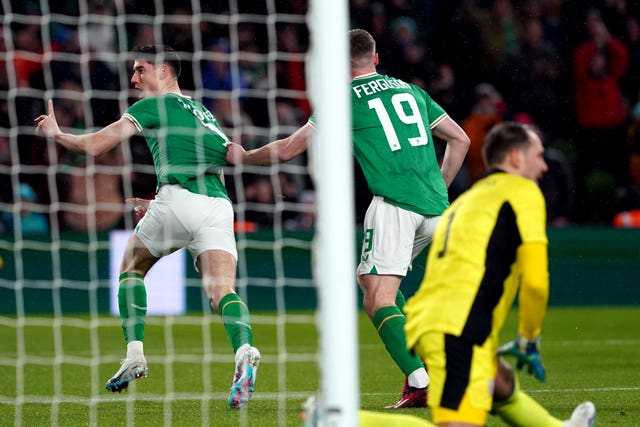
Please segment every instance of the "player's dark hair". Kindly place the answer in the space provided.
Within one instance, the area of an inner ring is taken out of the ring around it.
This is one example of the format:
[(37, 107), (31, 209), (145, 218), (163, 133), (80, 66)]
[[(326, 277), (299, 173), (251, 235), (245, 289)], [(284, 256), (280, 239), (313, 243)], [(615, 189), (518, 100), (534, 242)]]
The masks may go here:
[(181, 70), (181, 61), (176, 51), (172, 47), (161, 45), (146, 45), (134, 47), (132, 51), (135, 58), (144, 59), (155, 66), (158, 64), (166, 64), (170, 69), (176, 79), (180, 76)]
[(362, 29), (353, 29), (349, 31), (351, 61), (356, 62), (362, 59), (369, 59), (375, 52), (376, 43), (370, 33)]
[(482, 155), (486, 166), (490, 168), (502, 162), (506, 157), (510, 150), (515, 149), (525, 149), (530, 143), (530, 133), (533, 129), (524, 124), (516, 122), (511, 122), (507, 121), (499, 124), (493, 127), (488, 134), (482, 149)]

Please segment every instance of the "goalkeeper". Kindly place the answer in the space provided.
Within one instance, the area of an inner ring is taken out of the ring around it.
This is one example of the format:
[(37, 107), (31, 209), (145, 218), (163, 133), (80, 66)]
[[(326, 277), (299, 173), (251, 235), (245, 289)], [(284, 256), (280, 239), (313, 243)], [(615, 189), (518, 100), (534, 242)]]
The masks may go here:
[[(426, 361), (431, 379), (428, 401), (435, 424), (451, 426), (486, 426), (489, 411), (496, 414), (512, 426), (592, 426), (596, 409), (590, 401), (580, 404), (567, 422), (556, 419), (549, 412), (520, 389), (513, 369), (496, 354), (515, 355), (519, 369), (524, 367), (540, 381), (545, 381), (545, 372), (539, 353), (541, 330), (547, 304), (549, 287), (544, 198), (536, 182), (547, 169), (543, 156), (543, 146), (539, 137), (529, 126), (507, 122), (492, 128), (482, 150), (489, 173), (459, 197), (444, 213), (436, 229), (429, 253), (425, 276), (418, 290), (405, 307), (407, 318), (405, 329), (408, 346)], [(499, 333), (519, 291), (519, 314), (518, 339), (498, 349)]]
[(254, 389), (260, 353), (253, 345), (253, 338), (248, 309), (235, 291), (237, 253), (233, 230), (233, 209), (225, 188), (221, 167), (226, 165), (225, 156), (229, 140), (210, 111), (201, 104), (182, 94), (178, 82), (181, 66), (179, 57), (172, 48), (160, 46), (146, 46), (134, 49), (133, 75), (130, 82), (140, 91), (141, 99), (127, 109), (119, 120), (96, 132), (76, 135), (61, 132), (57, 123), (52, 101), (48, 101), (48, 114), (35, 118), (36, 131), (71, 150), (92, 155), (104, 153), (137, 133), (143, 133), (153, 157), (158, 186), (157, 195), (128, 241), (120, 269), (118, 302), (127, 352), (119, 370), (106, 383), (107, 391), (118, 392), (127, 389), (130, 382), (147, 376), (148, 369), (143, 349), (147, 305), (144, 278), (151, 267), (162, 257), (182, 247), (188, 248), (202, 277), (203, 286), (212, 307), (222, 318), (228, 338), (235, 352), (236, 366), (228, 402), (233, 409), (246, 405)]

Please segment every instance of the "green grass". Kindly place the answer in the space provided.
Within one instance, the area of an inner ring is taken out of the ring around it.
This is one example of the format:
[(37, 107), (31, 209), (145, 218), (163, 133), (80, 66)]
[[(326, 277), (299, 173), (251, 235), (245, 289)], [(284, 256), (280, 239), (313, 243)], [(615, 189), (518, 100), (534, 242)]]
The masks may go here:
[[(145, 347), (150, 367), (150, 377), (133, 384), (129, 393), (112, 395), (104, 390), (104, 382), (117, 368), (124, 351), (118, 319), (104, 317), (97, 328), (89, 328), (88, 317), (69, 316), (58, 326), (51, 317), (27, 317), (25, 326), (16, 325), (15, 319), (0, 316), (0, 426), (92, 425), (105, 426), (157, 426), (170, 424), (174, 426), (298, 426), (301, 403), (318, 388), (318, 372), (314, 356), (318, 338), (312, 313), (302, 313), (279, 325), (272, 313), (254, 313), (254, 335), (263, 355), (256, 392), (248, 408), (239, 411), (227, 409), (226, 399), (233, 368), (231, 351), (220, 323), (214, 315), (203, 323), (201, 315), (171, 318), (149, 318)], [(549, 310), (543, 334), (542, 355), (547, 371), (547, 382), (539, 383), (527, 375), (520, 375), (521, 386), (559, 418), (567, 418), (577, 403), (589, 399), (597, 405), (599, 426), (640, 426), (640, 337), (638, 333), (640, 308), (553, 308)], [(374, 411), (397, 400), (402, 386), (402, 376), (389, 358), (368, 320), (360, 315), (361, 406)], [(504, 341), (515, 335), (515, 315), (511, 315), (505, 329)], [(423, 409), (407, 409), (400, 412), (428, 418), (429, 412)], [(18, 348), (23, 348), (26, 358), (17, 363)], [(500, 420), (491, 417), (488, 426), (502, 426)], [(209, 360), (203, 363), (209, 338)], [(17, 384), (24, 385), (20, 393)], [(174, 358), (170, 364), (167, 354)]]

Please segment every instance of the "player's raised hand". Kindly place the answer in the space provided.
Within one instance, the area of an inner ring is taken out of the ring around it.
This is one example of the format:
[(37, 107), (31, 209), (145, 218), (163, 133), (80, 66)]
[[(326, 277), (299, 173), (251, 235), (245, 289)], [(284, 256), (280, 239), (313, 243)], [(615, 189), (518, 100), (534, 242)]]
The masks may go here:
[(37, 117), (34, 121), (36, 125), (36, 134), (41, 134), (44, 136), (53, 138), (54, 137), (61, 132), (58, 125), (56, 118), (52, 100), (50, 98), (48, 101), (48, 110), (47, 115), (41, 115)]
[(498, 348), (498, 355), (505, 356), (514, 356), (517, 358), (516, 367), (519, 371), (526, 365), (528, 373), (532, 375), (541, 382), (545, 380), (546, 376), (546, 372), (540, 358), (539, 351), (540, 337), (532, 341), (530, 341), (520, 336), (516, 340), (509, 342)]
[(246, 151), (241, 145), (236, 143), (231, 142), (227, 144), (227, 152), (225, 158), (226, 161), (231, 164), (239, 164), (243, 163), (244, 157), (246, 155)]

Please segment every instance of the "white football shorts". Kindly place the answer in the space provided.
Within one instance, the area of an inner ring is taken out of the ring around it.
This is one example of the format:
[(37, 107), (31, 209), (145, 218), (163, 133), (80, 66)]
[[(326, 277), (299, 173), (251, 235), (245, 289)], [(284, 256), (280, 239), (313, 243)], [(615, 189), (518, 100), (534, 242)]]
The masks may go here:
[(137, 225), (135, 232), (152, 255), (159, 257), (169, 254), (178, 249), (186, 246), (195, 261), (200, 254), (206, 251), (215, 249), (229, 252), (237, 261), (237, 251), (233, 227), (233, 208), (230, 201), (224, 198), (201, 195), (193, 193), (178, 185), (163, 185), (150, 205), (145, 215)]
[(357, 271), (357, 275), (370, 274), (376, 274), (405, 276), (411, 267), (411, 261), (430, 243), (440, 216), (424, 216), (387, 203), (381, 196), (374, 196), (366, 212), (364, 222), (364, 235), (359, 265)]

